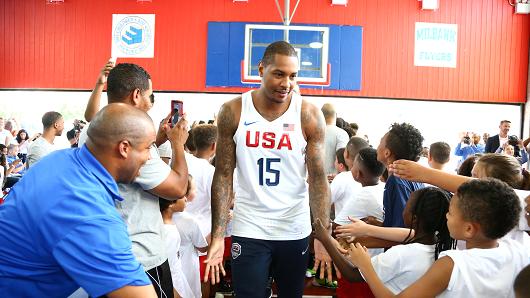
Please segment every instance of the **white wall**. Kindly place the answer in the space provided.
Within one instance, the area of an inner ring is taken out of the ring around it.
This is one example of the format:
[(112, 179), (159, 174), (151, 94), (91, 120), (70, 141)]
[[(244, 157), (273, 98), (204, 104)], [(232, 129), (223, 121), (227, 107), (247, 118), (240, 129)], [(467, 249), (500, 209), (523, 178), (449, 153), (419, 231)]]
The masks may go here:
[[(393, 122), (408, 122), (419, 128), (425, 138), (425, 147), (436, 141), (446, 141), (453, 147), (459, 142), (458, 133), (462, 131), (487, 132), (493, 135), (498, 133), (499, 122), (504, 119), (512, 121), (511, 133), (519, 135), (521, 126), (521, 107), (517, 105), (487, 104), (479, 104), (447, 102), (396, 100), (365, 98), (306, 97), (310, 101), (319, 107), (328, 101), (335, 105), (338, 115), (347, 121), (358, 123), (360, 128), (359, 133), (368, 135), (371, 143), (376, 147), (381, 138)], [(71, 128), (71, 123), (75, 118), (83, 119), (84, 109), (90, 93), (86, 92), (38, 91), (0, 91), (0, 115), (6, 117), (14, 117), (19, 120), (22, 126), (32, 132), (41, 130), (40, 118), (45, 112), (53, 110), (60, 112), (65, 116), (67, 129)], [(170, 100), (179, 99), (184, 101), (184, 109), (188, 116), (188, 121), (213, 119), (222, 103), (234, 97), (234, 94), (169, 93), (155, 93), (155, 105), (149, 113), (153, 119), (157, 123), (170, 112)], [(102, 102), (106, 104), (105, 95)], [(66, 146), (66, 137), (63, 137)]]

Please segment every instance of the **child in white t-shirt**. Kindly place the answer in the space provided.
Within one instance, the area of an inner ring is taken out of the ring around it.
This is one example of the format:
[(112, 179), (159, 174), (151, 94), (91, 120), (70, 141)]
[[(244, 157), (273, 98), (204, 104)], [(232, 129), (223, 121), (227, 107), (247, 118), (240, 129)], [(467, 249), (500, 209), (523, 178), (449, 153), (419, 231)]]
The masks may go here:
[(337, 213), (334, 222), (338, 225), (342, 225), (350, 223), (349, 217), (362, 218), (370, 216), (382, 222), (384, 214), (383, 209), (383, 203), (384, 183), (380, 183), (380, 177), (385, 170), (385, 166), (377, 160), (377, 153), (375, 148), (363, 148), (355, 155), (351, 168), (351, 174), (354, 180), (363, 187), (353, 196), (346, 201), (344, 206), (341, 211)]
[[(518, 243), (509, 239), (498, 241), (517, 225), (521, 210), (519, 198), (512, 188), (505, 183), (493, 178), (477, 179), (462, 184), (452, 198), (447, 216), (447, 225), (451, 235), (454, 239), (466, 241), (467, 250), (451, 250), (442, 252), (438, 259), (424, 275), (398, 295), (402, 297), (416, 297), (420, 296), (433, 297), (514, 297), (512, 286), (515, 277), (528, 262), (528, 255), (525, 249)], [(374, 269), (365, 248), (357, 244), (350, 246), (349, 254), (352, 263), (358, 267), (376, 297), (387, 297), (396, 295), (381, 281)], [(409, 261), (414, 262), (415, 258), (411, 257)]]
[[(403, 244), (394, 246), (385, 252), (369, 259), (370, 265), (390, 292), (394, 294), (398, 293), (412, 284), (426, 272), (438, 257), (439, 253), (454, 247), (454, 241), (450, 236), (446, 225), (447, 221), (445, 215), (449, 207), (449, 197), (448, 193), (437, 188), (429, 187), (412, 192), (403, 212), (403, 219), (405, 224), (409, 229), (409, 235), (403, 240)], [(323, 234), (324, 230), (317, 228), (317, 237), (327, 238), (322, 241), (334, 262), (346, 279), (350, 281), (364, 281), (364, 277), (341, 253), (347, 253), (346, 249), (334, 247), (333, 239)]]
[(192, 200), (194, 195), (193, 187), (194, 187), (193, 179), (189, 176), (187, 193), (185, 197), (175, 201), (170, 201), (160, 198), (159, 201), (160, 209), (164, 223), (163, 227), (164, 233), (164, 239), (166, 246), (166, 251), (168, 255), (168, 260), (170, 267), (175, 297), (195, 297), (184, 275), (181, 260), (181, 256), (179, 251), (181, 243), (181, 238), (178, 230), (172, 219), (174, 213), (183, 211), (187, 203), (188, 199)]
[[(352, 172), (348, 171), (339, 172), (334, 178), (330, 185), (332, 209), (334, 212), (335, 217), (340, 213), (345, 205), (349, 201), (360, 191), (362, 187), (360, 183), (353, 179)], [(343, 158), (344, 162), (349, 169), (351, 169), (355, 158), (358, 153), (358, 151), (369, 146), (369, 144), (363, 139), (359, 137), (352, 137), (349, 141), (343, 153)]]
[[(199, 257), (199, 252), (206, 252), (208, 248), (210, 235), (204, 236), (201, 230), (200, 225), (194, 215), (184, 211), (185, 206), (181, 206), (172, 216), (172, 219), (179, 233), (181, 241), (179, 251), (183, 273), (191, 289), (193, 296), (190, 297), (201, 297), (201, 283)], [(193, 179), (188, 182), (192, 184), (192, 192), (195, 193)]]

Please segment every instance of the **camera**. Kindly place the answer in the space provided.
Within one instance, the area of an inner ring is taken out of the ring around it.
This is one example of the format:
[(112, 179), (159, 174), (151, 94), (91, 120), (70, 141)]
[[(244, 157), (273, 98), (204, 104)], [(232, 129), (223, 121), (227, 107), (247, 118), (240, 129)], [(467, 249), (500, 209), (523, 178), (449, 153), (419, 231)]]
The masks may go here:
[(469, 145), (471, 142), (471, 138), (468, 136), (464, 136), (462, 141), (464, 142), (462, 143)]
[(516, 135), (512, 135), (508, 137), (508, 144), (513, 146), (516, 147), (518, 146), (519, 142), (519, 140), (517, 136)]
[(76, 119), (75, 121), (74, 119), (74, 129), (76, 132), (80, 132), (86, 124), (86, 122), (85, 121)]

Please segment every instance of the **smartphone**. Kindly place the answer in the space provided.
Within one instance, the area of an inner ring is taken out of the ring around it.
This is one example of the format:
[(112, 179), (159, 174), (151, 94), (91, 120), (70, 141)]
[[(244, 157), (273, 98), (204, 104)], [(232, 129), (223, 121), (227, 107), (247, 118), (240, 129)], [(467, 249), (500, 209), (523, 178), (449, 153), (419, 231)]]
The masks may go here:
[(183, 114), (183, 102), (179, 100), (172, 100), (171, 102), (171, 106), (173, 117), (172, 115), (171, 122), (172, 126), (174, 126), (178, 121)]

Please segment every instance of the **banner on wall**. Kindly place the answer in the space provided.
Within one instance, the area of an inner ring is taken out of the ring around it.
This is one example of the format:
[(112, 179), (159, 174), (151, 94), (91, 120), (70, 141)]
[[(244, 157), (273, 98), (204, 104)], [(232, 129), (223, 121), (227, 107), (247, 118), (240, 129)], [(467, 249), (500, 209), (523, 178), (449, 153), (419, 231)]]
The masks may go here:
[(456, 68), (457, 58), (457, 24), (451, 24), (429, 23), (416, 22), (415, 27), (415, 41), (414, 66), (418, 66)]
[(111, 57), (118, 57), (154, 58), (155, 14), (139, 14), (135, 15), (121, 14), (113, 14), (112, 31), (112, 42)]

